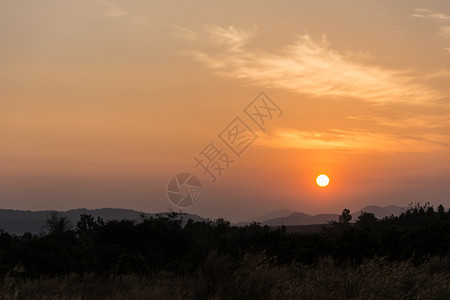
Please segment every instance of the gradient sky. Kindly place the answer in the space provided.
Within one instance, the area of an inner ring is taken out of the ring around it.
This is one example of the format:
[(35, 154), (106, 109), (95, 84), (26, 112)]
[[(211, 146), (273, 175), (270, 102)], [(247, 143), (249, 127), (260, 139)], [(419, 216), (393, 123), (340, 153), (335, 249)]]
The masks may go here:
[[(93, 0), (49, 1), (0, 0), (0, 207), (29, 210), (116, 207), (158, 212), (173, 208), (166, 197), (166, 185), (172, 176), (183, 171), (198, 175), (204, 187), (202, 199), (189, 212), (212, 218), (222, 217), (239, 222), (272, 210), (288, 208), (308, 213), (338, 213), (346, 207), (353, 211), (370, 204), (407, 206), (411, 202), (429, 202), (450, 207), (450, 7), (449, 1), (201, 1)], [(235, 161), (213, 184), (192, 159), (212, 140), (220, 145), (218, 135), (236, 116), (245, 117), (243, 110), (262, 90), (284, 111), (281, 117), (272, 119), (265, 132), (252, 125), (258, 137), (239, 158), (222, 146)], [(327, 188), (315, 186), (315, 177), (323, 172), (332, 180)]]

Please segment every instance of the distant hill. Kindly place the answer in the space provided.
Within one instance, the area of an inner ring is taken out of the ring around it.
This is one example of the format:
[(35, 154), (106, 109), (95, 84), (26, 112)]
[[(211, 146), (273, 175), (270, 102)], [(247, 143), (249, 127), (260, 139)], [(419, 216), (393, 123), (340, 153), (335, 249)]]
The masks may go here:
[(275, 218), (284, 217), (288, 216), (294, 213), (298, 213), (300, 212), (288, 209), (280, 209), (282, 210), (277, 210), (267, 213), (260, 217), (254, 219), (254, 221), (258, 222), (262, 222), (270, 220)]
[(394, 205), (390, 205), (390, 206), (381, 207), (377, 206), (368, 206), (360, 210), (357, 214), (353, 215), (353, 219), (354, 218), (360, 215), (361, 211), (373, 213), (378, 219), (382, 219), (382, 218), (391, 216), (392, 215), (397, 216), (404, 212), (409, 208), (407, 207), (399, 207)]
[(263, 225), (276, 226), (287, 225), (285, 226), (300, 225), (325, 224), (332, 220), (337, 220), (339, 215), (337, 214), (320, 214), (312, 216), (307, 214), (301, 213), (294, 213), (286, 217), (282, 217), (276, 218), (262, 222)]
[[(283, 225), (290, 226), (306, 225), (321, 224), (326, 224), (330, 221), (337, 221), (340, 214), (326, 214), (310, 215), (298, 212), (295, 212), (286, 216), (272, 218), (261, 222), (262, 225), (275, 226), (279, 226)], [(356, 221), (362, 212), (367, 212), (374, 213), (375, 217), (379, 219), (392, 215), (397, 216), (407, 209), (406, 207), (400, 207), (393, 205), (384, 207), (376, 206), (368, 206), (364, 208), (359, 211), (352, 214), (352, 221)], [(273, 213), (273, 214), (277, 214), (283, 210), (278, 210), (267, 214), (264, 216), (269, 216)]]
[[(73, 227), (75, 228), (81, 214), (87, 214), (93, 216), (95, 219), (99, 217), (106, 221), (111, 220), (120, 220), (124, 219), (137, 221), (141, 220), (141, 215), (143, 214), (147, 217), (156, 216), (156, 214), (143, 213), (144, 212), (129, 209), (107, 208), (89, 210), (89, 209), (82, 208), (65, 211), (56, 211), (52, 210), (42, 211), (32, 211), (18, 210), (0, 209), (0, 229), (12, 234), (20, 235), (26, 232), (30, 232), (36, 234), (44, 232), (46, 220), (52, 213), (56, 212), (70, 220)], [(186, 214), (183, 218), (186, 222), (189, 218), (195, 221), (201, 221), (205, 219), (197, 215)]]

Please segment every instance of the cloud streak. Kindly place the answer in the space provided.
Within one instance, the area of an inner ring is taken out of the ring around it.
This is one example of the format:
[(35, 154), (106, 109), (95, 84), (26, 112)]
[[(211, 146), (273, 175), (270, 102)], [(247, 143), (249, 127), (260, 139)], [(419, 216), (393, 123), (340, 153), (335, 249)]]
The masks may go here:
[(116, 5), (103, 0), (93, 0), (93, 1), (102, 5), (107, 8), (108, 8), (107, 13), (108, 16), (111, 17), (120, 17), (125, 16), (129, 14), (130, 13)]
[(175, 30), (176, 36), (183, 39), (187, 41), (195, 41), (198, 37), (197, 33), (194, 31), (186, 27), (177, 25), (172, 23), (161, 23)]
[(269, 136), (258, 139), (256, 143), (260, 146), (282, 148), (295, 148), (319, 150), (317, 149), (355, 151), (353, 152), (366, 151), (389, 152), (430, 152), (442, 150), (448, 150), (448, 136), (439, 134), (413, 135), (400, 137), (394, 134), (380, 132), (362, 131), (332, 129), (322, 132), (297, 130), (293, 129), (282, 129)]
[(444, 48), (446, 51), (450, 52), (450, 16), (442, 13), (437, 13), (429, 9), (426, 9), (422, 8), (420, 9), (415, 9), (413, 14), (411, 16), (419, 18), (428, 19), (429, 19), (437, 23), (438, 23), (438, 35), (440, 36), (448, 41), (448, 47)]
[(437, 13), (429, 9), (423, 8), (419, 8), (421, 9), (414, 9), (414, 13), (411, 15), (414, 17), (423, 18), (427, 18), (432, 19), (438, 21), (450, 21), (450, 16), (446, 15), (442, 13)]
[[(287, 128), (276, 130), (255, 142), (261, 146), (309, 149), (329, 149), (351, 151), (406, 152), (431, 152), (449, 149), (447, 132), (450, 126), (450, 120), (441, 113), (431, 115), (421, 114), (421, 107), (442, 107), (441, 100), (447, 97), (429, 84), (434, 80), (450, 76), (448, 70), (443, 69), (430, 74), (419, 74), (409, 70), (400, 70), (374, 65), (375, 58), (368, 53), (361, 54), (348, 52), (341, 53), (332, 48), (325, 35), (317, 40), (307, 34), (297, 36), (294, 42), (276, 51), (270, 51), (253, 47), (251, 41), (256, 32), (256, 27), (246, 30), (232, 26), (228, 27), (207, 26), (203, 32), (197, 31), (194, 39), (190, 39), (198, 49), (190, 52), (193, 57), (218, 75), (242, 80), (249, 84), (288, 90), (322, 99), (358, 99), (366, 103), (366, 116), (349, 116), (357, 125), (344, 128), (334, 127), (320, 132)], [(405, 108), (403, 115), (390, 118), (377, 116), (376, 112), (370, 112), (370, 104), (388, 104)], [(419, 114), (410, 113), (408, 107)], [(433, 16), (443, 20), (445, 16)], [(367, 131), (360, 128), (372, 128)], [(426, 14), (425, 10), (417, 13)]]
[(422, 78), (408, 71), (390, 69), (354, 61), (351, 57), (340, 53), (332, 49), (324, 35), (318, 42), (307, 34), (298, 36), (294, 43), (285, 47), (274, 53), (248, 47), (250, 39), (254, 35), (256, 28), (247, 31), (231, 26), (227, 28), (210, 26), (206, 30), (208, 42), (215, 47), (207, 51), (197, 50), (193, 52), (195, 59), (203, 63), (219, 75), (244, 80), (251, 84), (285, 89), (318, 97), (330, 97), (339, 98), (348, 97), (361, 99), (373, 103), (416, 103), (423, 104), (430, 103), (443, 97), (440, 93), (424, 84)]
[[(347, 116), (347, 119), (353, 120), (359, 124), (352, 129), (340, 129), (334, 128), (322, 131), (301, 130), (289, 128), (282, 128), (274, 131), (270, 134), (262, 134), (262, 138), (257, 140), (258, 145), (270, 147), (295, 148), (308, 149), (329, 149), (350, 151), (405, 152), (420, 152), (447, 151), (450, 147), (449, 139), (450, 119), (447, 115), (420, 115), (408, 113), (404, 113), (390, 117), (365, 115), (353, 116)], [(371, 130), (364, 130), (360, 128), (371, 128)]]

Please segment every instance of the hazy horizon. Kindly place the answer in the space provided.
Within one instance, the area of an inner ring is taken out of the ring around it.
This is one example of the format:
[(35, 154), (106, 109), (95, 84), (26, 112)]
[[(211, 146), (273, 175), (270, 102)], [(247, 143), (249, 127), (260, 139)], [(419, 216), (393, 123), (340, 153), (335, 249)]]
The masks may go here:
[[(43, 0), (38, 2), (4, 1), (0, 3), (0, 140), (0, 208), (32, 210), (67, 210), (79, 208), (126, 208), (148, 212), (180, 210), (168, 200), (168, 185), (174, 175), (186, 172), (196, 176), (202, 184), (202, 198), (185, 212), (237, 222), (256, 217), (277, 209), (290, 209), (310, 214), (339, 213), (345, 208), (355, 211), (369, 205), (388, 205), (407, 206), (412, 202), (450, 205), (450, 8), (446, 1), (331, 1), (313, 2), (231, 1), (212, 3), (205, 1), (153, 1), (95, 0), (69, 1)], [(196, 160), (211, 143), (221, 149), (222, 174), (212, 167), (215, 183)], [(261, 92), (268, 96), (269, 107), (258, 107), (267, 116), (259, 119), (245, 110), (253, 108)], [(225, 143), (233, 128), (248, 133), (240, 141), (237, 151)], [(315, 180), (320, 173), (331, 178), (328, 187), (318, 187)]]

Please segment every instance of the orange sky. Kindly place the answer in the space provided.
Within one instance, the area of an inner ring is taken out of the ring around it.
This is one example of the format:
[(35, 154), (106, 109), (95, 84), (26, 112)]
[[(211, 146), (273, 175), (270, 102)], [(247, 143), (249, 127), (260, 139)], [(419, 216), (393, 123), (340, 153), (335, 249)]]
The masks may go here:
[[(110, 1), (97, 0), (43, 1), (0, 1), (0, 186), (0, 207), (29, 210), (116, 207), (130, 208), (151, 212), (175, 209), (166, 198), (166, 186), (171, 177), (180, 172), (191, 172), (201, 180), (204, 188), (202, 199), (187, 211), (207, 217), (223, 217), (237, 222), (272, 210), (287, 208), (308, 213), (339, 213), (345, 206), (355, 211), (367, 205), (406, 205), (419, 201), (450, 206), (450, 105), (450, 6), (447, 1), (294, 1), (221, 1)], [(238, 157), (228, 154), (236, 161), (213, 184), (192, 159), (211, 141), (221, 142), (218, 136), (237, 115), (247, 122), (259, 137)], [(270, 121), (264, 133), (242, 111), (262, 90), (284, 111), (281, 116)], [(316, 187), (314, 178), (321, 173), (328, 174), (332, 182), (325, 188)]]

